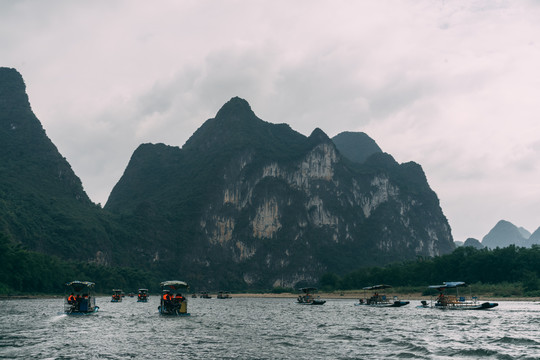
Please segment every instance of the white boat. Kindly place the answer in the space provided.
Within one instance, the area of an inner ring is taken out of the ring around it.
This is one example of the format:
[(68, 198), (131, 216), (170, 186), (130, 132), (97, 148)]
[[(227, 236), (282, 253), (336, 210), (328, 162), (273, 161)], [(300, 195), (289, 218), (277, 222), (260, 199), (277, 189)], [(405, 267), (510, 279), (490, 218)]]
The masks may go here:
[[(464, 282), (445, 282), (441, 285), (432, 285), (428, 287), (431, 289), (436, 289), (440, 292), (434, 304), (427, 306), (427, 302), (424, 302), (422, 307), (430, 307), (447, 310), (484, 310), (493, 308), (499, 305), (498, 303), (488, 302), (480, 302), (477, 297), (471, 295), (468, 299), (459, 293), (459, 289), (468, 285)], [(450, 289), (455, 290), (455, 295), (448, 295), (447, 292)]]

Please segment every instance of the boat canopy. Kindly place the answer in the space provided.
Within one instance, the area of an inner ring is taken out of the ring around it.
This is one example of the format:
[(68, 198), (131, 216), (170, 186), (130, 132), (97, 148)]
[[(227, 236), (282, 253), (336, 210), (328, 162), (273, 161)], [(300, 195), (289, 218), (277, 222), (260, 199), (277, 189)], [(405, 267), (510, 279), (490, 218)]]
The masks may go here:
[(139, 294), (140, 293), (144, 293), (148, 292), (148, 289), (140, 288), (142, 289), (138, 289)]
[(444, 289), (461, 287), (465, 287), (468, 285), (464, 282), (445, 282), (441, 285), (433, 285), (429, 286), (429, 288), (436, 289)]
[(112, 291), (116, 293), (121, 292), (123, 291), (120, 289), (112, 289)]
[(312, 292), (316, 292), (318, 289), (314, 287), (304, 287), (306, 288), (301, 288), (300, 290), (307, 294), (308, 293)]
[(161, 288), (165, 290), (171, 290), (188, 289), (189, 285), (185, 282), (183, 281), (174, 280), (170, 281), (165, 281), (160, 283)]
[(95, 283), (87, 281), (82, 281), (74, 280), (76, 281), (72, 281), (65, 284), (68, 287), (72, 287), (74, 291), (79, 292), (86, 288), (90, 289), (94, 287), (95, 285)]
[(363, 290), (378, 290), (390, 288), (393, 286), (381, 284), (380, 285), (376, 285), (372, 286), (364, 287)]

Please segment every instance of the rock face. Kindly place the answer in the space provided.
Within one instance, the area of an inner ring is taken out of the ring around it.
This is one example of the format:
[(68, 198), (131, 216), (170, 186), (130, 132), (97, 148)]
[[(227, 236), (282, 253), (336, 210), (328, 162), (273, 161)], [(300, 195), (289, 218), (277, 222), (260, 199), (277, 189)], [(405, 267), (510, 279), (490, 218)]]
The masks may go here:
[(143, 209), (153, 209), (139, 224), (143, 233), (151, 233), (157, 229), (177, 230), (174, 237), (169, 233), (153, 239), (162, 261), (177, 263), (187, 271), (195, 270), (221, 283), (227, 282), (224, 276), (254, 286), (293, 286), (300, 281), (311, 282), (327, 271), (342, 273), (367, 265), (385, 264), (391, 261), (409, 259), (418, 255), (433, 256), (450, 252), (454, 247), (449, 226), (441, 210), (436, 195), (429, 187), (421, 167), (416, 163), (397, 164), (391, 156), (380, 152), (372, 153), (362, 165), (345, 161), (333, 142), (318, 128), (307, 138), (286, 126), (267, 123), (257, 118), (245, 100), (234, 97), (211, 119), (201, 126), (181, 149), (162, 145), (145, 144), (136, 150), (123, 176), (113, 190), (105, 208), (130, 219)]

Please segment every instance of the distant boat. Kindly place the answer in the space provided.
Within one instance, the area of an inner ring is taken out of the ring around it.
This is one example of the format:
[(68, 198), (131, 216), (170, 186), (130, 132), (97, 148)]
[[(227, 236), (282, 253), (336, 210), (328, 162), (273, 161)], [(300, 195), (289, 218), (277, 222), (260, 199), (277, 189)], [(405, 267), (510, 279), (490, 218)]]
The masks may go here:
[(219, 291), (217, 295), (217, 298), (220, 299), (231, 299), (232, 297), (230, 296), (230, 292), (226, 291)]
[(212, 296), (207, 293), (209, 292), (203, 291), (205, 292), (201, 292), (199, 297), (201, 298), (208, 299), (212, 298)]
[(363, 289), (365, 292), (370, 291), (372, 295), (369, 297), (365, 294), (364, 298), (359, 300), (359, 303), (354, 305), (365, 305), (375, 307), (401, 307), (409, 304), (409, 301), (399, 300), (396, 295), (390, 299), (387, 295), (379, 294), (379, 290), (383, 290), (393, 287), (389, 285), (380, 284), (382, 285), (377, 285), (365, 287)]
[(123, 297), (123, 291), (120, 289), (113, 289), (113, 294), (111, 300), (111, 302), (121, 302)]
[[(431, 289), (436, 289), (440, 292), (435, 303), (433, 306), (427, 306), (427, 302), (424, 302), (422, 307), (430, 307), (447, 310), (484, 310), (493, 308), (499, 305), (498, 303), (488, 302), (479, 302), (477, 297), (471, 296), (468, 300), (466, 297), (459, 294), (459, 288), (469, 286), (464, 282), (445, 282), (441, 285), (432, 285), (428, 287)], [(455, 295), (448, 295), (447, 293), (448, 289), (455, 289), (456, 293)]]
[(187, 306), (188, 300), (181, 293), (187, 293), (189, 286), (185, 281), (171, 280), (173, 281), (165, 281), (160, 283), (162, 294), (158, 310), (161, 315), (189, 316), (190, 315), (187, 311)]
[(142, 288), (138, 290), (138, 297), (137, 302), (147, 302), (148, 300), (148, 289), (147, 289)]
[(64, 298), (64, 313), (71, 315), (84, 315), (93, 313), (98, 311), (99, 307), (95, 305), (95, 298), (93, 294), (95, 283), (87, 281), (72, 281), (65, 284), (68, 295)]
[(325, 300), (321, 300), (319, 296), (315, 298), (313, 294), (314, 293), (316, 293), (318, 289), (314, 287), (308, 287), (304, 288), (298, 289), (304, 293), (304, 295), (299, 295), (297, 299), (297, 303), (303, 305), (322, 305), (326, 303), (326, 301)]

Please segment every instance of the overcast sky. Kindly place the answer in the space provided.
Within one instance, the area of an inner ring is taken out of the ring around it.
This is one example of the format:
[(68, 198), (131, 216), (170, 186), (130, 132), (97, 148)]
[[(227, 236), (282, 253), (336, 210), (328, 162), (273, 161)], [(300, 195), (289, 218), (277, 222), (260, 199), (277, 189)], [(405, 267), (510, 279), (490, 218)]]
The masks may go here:
[(245, 98), (259, 118), (272, 123), (286, 123), (307, 137), (318, 126), (331, 137), (343, 131), (364, 131), (399, 162), (414, 161), (421, 164), (451, 226), (455, 241), (473, 237), (480, 239), (502, 218), (534, 232), (540, 225), (540, 1), (343, 1), (243, 0), (144, 1), (84, 0), (46, 1), (0, 0), (0, 66), (17, 68), (25, 80), (32, 107), (49, 136), (77, 173), (92, 201), (104, 205), (113, 186), (121, 177), (134, 150), (143, 142), (162, 143), (179, 147), (232, 96)]

